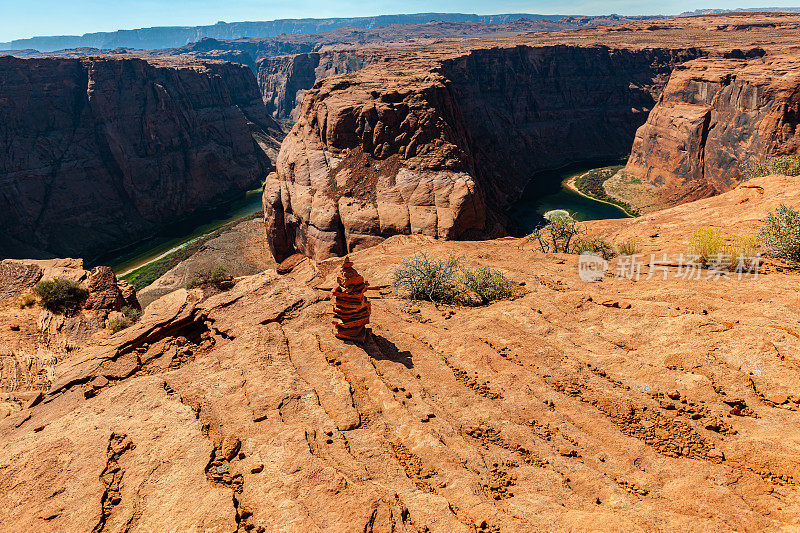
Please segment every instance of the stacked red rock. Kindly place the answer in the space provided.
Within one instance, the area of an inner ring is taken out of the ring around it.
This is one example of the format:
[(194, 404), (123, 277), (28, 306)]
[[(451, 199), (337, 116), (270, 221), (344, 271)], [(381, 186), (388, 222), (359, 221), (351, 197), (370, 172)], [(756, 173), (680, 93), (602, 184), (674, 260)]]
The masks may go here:
[(364, 342), (369, 331), (366, 325), (369, 321), (371, 310), (370, 302), (364, 295), (367, 285), (363, 277), (354, 269), (349, 257), (345, 257), (341, 272), (337, 279), (338, 285), (333, 291), (334, 303), (334, 323), (336, 330), (336, 337), (341, 339), (354, 341), (360, 343)]

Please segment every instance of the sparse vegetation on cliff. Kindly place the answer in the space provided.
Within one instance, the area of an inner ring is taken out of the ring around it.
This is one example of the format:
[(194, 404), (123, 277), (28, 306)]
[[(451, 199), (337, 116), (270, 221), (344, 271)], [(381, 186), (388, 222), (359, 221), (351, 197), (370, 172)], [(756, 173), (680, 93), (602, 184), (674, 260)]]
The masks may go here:
[(22, 309), (33, 306), (37, 301), (34, 295), (30, 293), (27, 293), (22, 296), (18, 302), (20, 309)]
[(121, 309), (121, 314), (114, 317), (109, 321), (108, 326), (112, 331), (113, 333), (117, 333), (131, 326), (141, 318), (142, 312), (138, 309), (128, 306), (126, 306)]
[(612, 258), (616, 255), (613, 246), (608, 242), (600, 238), (588, 239), (581, 239), (577, 239), (574, 247), (571, 253), (579, 254), (586, 253), (592, 253), (602, 257), (607, 260)]
[(568, 214), (563, 214), (559, 212), (550, 217), (549, 223), (542, 227), (535, 230), (531, 235), (526, 238), (528, 242), (537, 241), (542, 251), (546, 253), (571, 253), (574, 245), (573, 239), (574, 239), (583, 232), (575, 219)]
[(119, 315), (109, 320), (109, 328), (113, 333), (117, 333), (131, 326), (132, 322), (127, 316), (123, 315)]
[(196, 273), (193, 277), (186, 285), (186, 289), (192, 289), (198, 287), (209, 286), (213, 286), (220, 290), (227, 290), (233, 286), (233, 278), (229, 273), (226, 267), (220, 265), (209, 271), (204, 270)]
[(88, 291), (80, 286), (79, 282), (64, 278), (56, 277), (51, 280), (41, 281), (35, 285), (34, 291), (39, 298), (42, 305), (47, 309), (53, 312), (62, 312), (78, 306), (81, 302), (88, 295)]
[(760, 237), (768, 254), (781, 258), (800, 262), (800, 213), (795, 209), (784, 204), (780, 204), (774, 212), (770, 212), (760, 233)]
[(452, 255), (442, 259), (433, 258), (423, 252), (403, 261), (399, 267), (394, 273), (393, 284), (396, 290), (404, 292), (409, 299), (416, 300), (426, 300), (438, 303), (452, 302), (458, 294), (457, 280), (458, 274), (463, 268), (461, 259)]
[(700, 228), (693, 233), (689, 243), (689, 254), (697, 259), (695, 261), (705, 264), (709, 262), (711, 258), (719, 255), (722, 251), (723, 241), (721, 231), (717, 228)]
[(785, 155), (783, 156), (770, 157), (763, 161), (752, 159), (747, 161), (741, 165), (741, 171), (744, 179), (750, 179), (770, 175), (777, 175), (796, 176), (800, 175), (800, 156), (796, 155)]
[(634, 239), (628, 239), (620, 242), (616, 244), (617, 254), (623, 256), (630, 256), (635, 255), (641, 252), (641, 249), (638, 242)]
[(586, 252), (594, 253), (606, 259), (614, 257), (615, 253), (611, 244), (600, 238), (587, 239), (581, 238), (585, 231), (569, 213), (557, 213), (550, 217), (548, 224), (535, 230), (531, 235), (527, 237), (526, 242), (537, 242), (543, 253), (559, 253), (580, 254)]
[(121, 310), (124, 316), (135, 322), (139, 320), (142, 315), (142, 311), (133, 307), (129, 306), (124, 306)]
[(693, 232), (689, 242), (688, 251), (691, 261), (707, 266), (711, 266), (718, 269), (725, 268), (732, 270), (741, 265), (747, 267), (756, 255), (761, 245), (758, 237), (748, 236), (742, 237), (734, 234), (726, 235), (718, 228), (701, 228)]
[(513, 298), (516, 292), (516, 283), (498, 270), (490, 267), (469, 268), (464, 266), (460, 257), (450, 256), (443, 259), (429, 257), (426, 253), (420, 253), (403, 261), (400, 266), (394, 273), (393, 283), (396, 291), (413, 300), (424, 300), (436, 303), (461, 303), (467, 305), (483, 305), (500, 300)]
[(488, 267), (479, 267), (472, 269), (464, 269), (462, 280), (463, 287), (467, 294), (464, 294), (465, 300), (473, 296), (478, 297), (478, 304), (487, 304), (491, 302), (496, 301), (513, 298), (516, 292), (517, 283), (507, 277), (499, 270)]

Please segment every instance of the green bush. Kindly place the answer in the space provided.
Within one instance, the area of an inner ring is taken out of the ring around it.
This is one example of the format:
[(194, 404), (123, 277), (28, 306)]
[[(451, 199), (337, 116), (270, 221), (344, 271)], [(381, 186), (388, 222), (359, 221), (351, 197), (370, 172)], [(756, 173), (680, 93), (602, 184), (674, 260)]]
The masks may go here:
[(573, 239), (581, 235), (583, 232), (574, 218), (567, 213), (558, 212), (550, 217), (548, 224), (541, 228), (537, 228), (531, 235), (526, 238), (528, 242), (537, 242), (544, 253), (572, 253), (573, 249)]
[(613, 247), (607, 241), (598, 238), (590, 239), (581, 238), (585, 231), (569, 213), (557, 211), (549, 219), (549, 223), (542, 227), (535, 230), (531, 235), (527, 237), (526, 242), (536, 242), (544, 253), (561, 253), (580, 254), (586, 252), (594, 253), (606, 259), (611, 259), (615, 255)]
[(709, 263), (712, 258), (719, 257), (723, 250), (723, 240), (721, 230), (717, 228), (701, 228), (693, 232), (689, 242), (689, 254), (694, 257), (697, 262), (705, 264)]
[(745, 179), (748, 179), (775, 174), (779, 175), (794, 176), (800, 175), (800, 156), (796, 155), (786, 155), (767, 158), (764, 162), (752, 159), (741, 165), (741, 170)]
[(132, 323), (131, 319), (124, 315), (118, 315), (109, 321), (109, 328), (113, 333), (117, 333), (131, 326), (133, 322)]
[(36, 302), (36, 297), (30, 293), (25, 293), (21, 298), (19, 302), (20, 309), (23, 309), (27, 307), (33, 306)]
[(787, 156), (782, 156), (771, 158), (770, 162), (771, 162), (773, 173), (781, 175), (792, 176), (796, 176), (800, 175), (800, 157), (793, 155), (785, 155)]
[(440, 303), (454, 301), (458, 294), (458, 282), (457, 275), (462, 269), (461, 259), (451, 255), (444, 259), (431, 258), (425, 252), (417, 254), (410, 258), (405, 259), (394, 273), (393, 284), (396, 290), (405, 292), (408, 297), (413, 300), (426, 300)]
[(43, 306), (50, 311), (57, 312), (77, 307), (88, 294), (88, 290), (84, 289), (75, 281), (64, 278), (56, 277), (51, 280), (41, 281), (35, 286), (33, 290), (39, 297)]
[(233, 278), (229, 275), (226, 267), (222, 266), (218, 266), (211, 271), (205, 270), (196, 272), (195, 274), (186, 285), (186, 289), (192, 289), (198, 287), (207, 286), (211, 285), (221, 290), (227, 290), (233, 286)]
[(451, 255), (443, 259), (431, 258), (424, 251), (404, 260), (394, 273), (393, 283), (395, 290), (403, 296), (413, 300), (425, 300), (437, 303), (448, 303), (459, 302), (463, 304), (482, 305), (499, 300), (513, 298), (516, 292), (517, 284), (498, 270), (488, 267), (468, 268), (463, 266), (462, 259)]
[(726, 245), (726, 249), (731, 258), (730, 267), (734, 268), (740, 260), (751, 262), (758, 253), (762, 245), (760, 238), (755, 236), (740, 237), (736, 235), (730, 235), (729, 238), (732, 242)]
[(592, 253), (602, 257), (607, 260), (611, 259), (616, 255), (611, 244), (604, 240), (599, 238), (591, 239), (583, 239), (579, 238), (575, 242), (572, 252), (576, 254), (588, 253)]
[(134, 322), (139, 320), (142, 315), (142, 311), (133, 307), (129, 306), (124, 306), (121, 310), (124, 316), (125, 316), (129, 319)]
[(513, 298), (516, 291), (516, 282), (506, 277), (501, 271), (488, 267), (480, 267), (472, 269), (464, 269), (462, 276), (462, 282), (463, 288), (467, 293), (468, 297), (473, 295), (477, 296), (480, 304), (487, 304), (494, 301)]
[(781, 203), (774, 212), (770, 212), (760, 233), (760, 237), (768, 254), (793, 261), (800, 261), (800, 212)]

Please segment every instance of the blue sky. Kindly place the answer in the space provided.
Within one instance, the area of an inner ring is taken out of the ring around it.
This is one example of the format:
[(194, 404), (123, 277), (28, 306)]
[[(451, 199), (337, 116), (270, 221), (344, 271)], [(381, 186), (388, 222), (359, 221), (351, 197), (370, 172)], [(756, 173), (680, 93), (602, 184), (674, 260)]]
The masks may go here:
[(800, 5), (800, 0), (776, 0), (735, 2), (715, 0), (701, 2), (686, 0), (530, 0), (405, 0), (401, 2), (382, 0), (176, 0), (167, 1), (145, 0), (0, 0), (0, 41), (42, 35), (72, 35), (98, 31), (169, 25), (195, 25), (212, 24), (218, 21), (268, 20), (278, 18), (369, 16), (379, 14), (427, 12), (503, 13), (516, 12), (552, 14), (673, 14), (701, 8), (766, 7), (784, 7)]

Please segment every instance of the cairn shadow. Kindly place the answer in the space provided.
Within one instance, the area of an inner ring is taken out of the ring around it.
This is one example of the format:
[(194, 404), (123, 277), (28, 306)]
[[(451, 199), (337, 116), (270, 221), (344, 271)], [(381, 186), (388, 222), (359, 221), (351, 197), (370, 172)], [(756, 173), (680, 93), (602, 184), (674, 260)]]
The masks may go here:
[(409, 369), (413, 369), (413, 363), (411, 351), (401, 351), (393, 342), (378, 334), (372, 333), (366, 342), (363, 346), (364, 350), (375, 360), (386, 360), (402, 364)]

